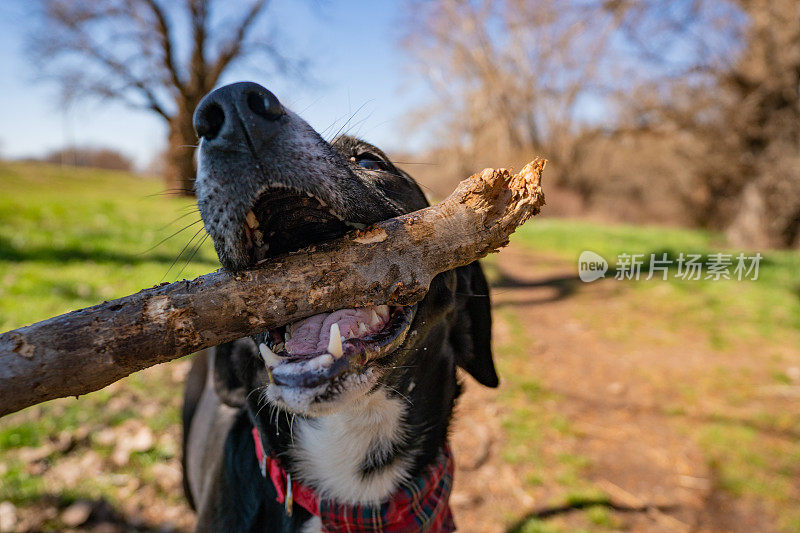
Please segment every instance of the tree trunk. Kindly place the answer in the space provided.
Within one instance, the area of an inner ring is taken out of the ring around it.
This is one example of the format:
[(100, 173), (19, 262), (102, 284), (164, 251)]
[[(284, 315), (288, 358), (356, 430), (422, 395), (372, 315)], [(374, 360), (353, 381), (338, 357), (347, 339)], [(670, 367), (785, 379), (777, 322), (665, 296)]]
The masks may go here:
[(0, 416), (54, 398), (84, 394), (101, 388), (136, 371), (197, 351), (326, 311), (377, 304), (411, 305), (424, 297), (435, 275), (470, 263), (507, 244), (510, 234), (527, 219), (538, 213), (545, 200), (539, 183), (545, 161), (538, 159), (513, 176), (506, 170), (486, 170), (462, 182), (453, 194), (440, 204), (354, 231), (341, 238), (271, 259), (258, 269), (234, 275), (223, 270), (192, 280), (154, 287), (126, 297), (0, 334)]
[(196, 174), (195, 152), (198, 141), (192, 125), (192, 111), (184, 103), (169, 123), (169, 144), (166, 156), (166, 181), (168, 190), (171, 194), (181, 196), (194, 196), (194, 182)]
[(737, 214), (726, 230), (726, 236), (730, 244), (736, 247), (749, 248), (764, 248), (771, 244), (767, 232), (765, 202), (757, 183), (753, 181), (745, 186), (739, 200), (739, 205), (736, 211)]

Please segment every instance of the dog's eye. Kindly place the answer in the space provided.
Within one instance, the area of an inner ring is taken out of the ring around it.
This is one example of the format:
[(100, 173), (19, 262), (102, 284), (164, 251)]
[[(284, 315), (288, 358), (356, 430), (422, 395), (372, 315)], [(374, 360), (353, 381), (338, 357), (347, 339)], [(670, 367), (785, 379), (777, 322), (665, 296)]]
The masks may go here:
[(362, 156), (356, 159), (356, 161), (360, 167), (369, 170), (383, 171), (388, 170), (384, 162), (373, 158), (374, 156), (366, 155), (368, 156)]

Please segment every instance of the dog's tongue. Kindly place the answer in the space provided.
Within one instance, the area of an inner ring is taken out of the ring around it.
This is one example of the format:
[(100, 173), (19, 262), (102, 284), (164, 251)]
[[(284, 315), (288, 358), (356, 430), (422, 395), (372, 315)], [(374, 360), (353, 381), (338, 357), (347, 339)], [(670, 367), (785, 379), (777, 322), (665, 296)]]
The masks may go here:
[(325, 352), (328, 347), (330, 337), (331, 325), (337, 324), (341, 337), (345, 339), (362, 337), (381, 330), (389, 318), (389, 308), (385, 305), (362, 308), (354, 308), (342, 309), (329, 313), (322, 313), (303, 319), (291, 324), (287, 328), (290, 338), (285, 341), (285, 349), (291, 354), (301, 355)]

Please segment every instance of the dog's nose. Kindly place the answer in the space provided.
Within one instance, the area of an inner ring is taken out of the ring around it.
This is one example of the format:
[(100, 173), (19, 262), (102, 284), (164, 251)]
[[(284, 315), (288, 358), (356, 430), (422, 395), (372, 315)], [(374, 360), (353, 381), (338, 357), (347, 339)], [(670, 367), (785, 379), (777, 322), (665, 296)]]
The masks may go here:
[(241, 82), (225, 86), (213, 91), (203, 98), (194, 113), (193, 123), (196, 134), (207, 142), (226, 144), (244, 143), (245, 139), (242, 133), (249, 137), (250, 141), (259, 144), (272, 138), (278, 130), (277, 122), (285, 113), (280, 101), (270, 91), (258, 84), (250, 82)]

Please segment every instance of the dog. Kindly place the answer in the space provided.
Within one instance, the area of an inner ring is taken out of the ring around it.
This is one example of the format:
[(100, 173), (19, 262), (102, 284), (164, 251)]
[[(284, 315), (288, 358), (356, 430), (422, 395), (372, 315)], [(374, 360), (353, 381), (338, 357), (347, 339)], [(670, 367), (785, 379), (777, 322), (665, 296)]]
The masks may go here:
[[(448, 504), (454, 465), (448, 444), (448, 428), (461, 387), (455, 368), (459, 366), (488, 388), (499, 385), (491, 353), (491, 321), (488, 284), (478, 262), (435, 276), (424, 299), (408, 307), (381, 305), (323, 313), (198, 353), (187, 378), (183, 414), (184, 484), (188, 500), (197, 513), (197, 531), (451, 531), (455, 528)], [(260, 261), (340, 236), (351, 230), (428, 206), (418, 184), (375, 146), (345, 135), (329, 143), (264, 87), (248, 81), (222, 87), (205, 96), (195, 111), (194, 124), (200, 140), (196, 191), (200, 214), (223, 267), (234, 272), (255, 267)]]

